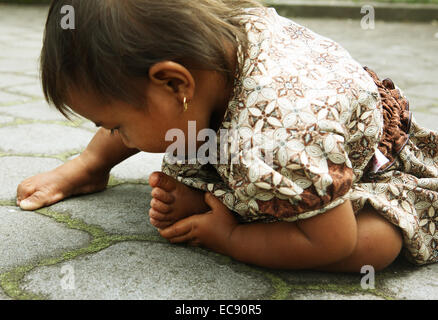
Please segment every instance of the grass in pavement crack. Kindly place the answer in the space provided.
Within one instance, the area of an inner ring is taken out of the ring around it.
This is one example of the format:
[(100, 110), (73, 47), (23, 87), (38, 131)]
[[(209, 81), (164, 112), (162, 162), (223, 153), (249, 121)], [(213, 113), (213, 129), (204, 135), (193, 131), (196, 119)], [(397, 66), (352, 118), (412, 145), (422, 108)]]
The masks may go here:
[(78, 256), (96, 253), (120, 242), (131, 241), (165, 242), (166, 241), (157, 235), (115, 235), (106, 233), (100, 226), (93, 225), (89, 225), (79, 219), (75, 219), (66, 213), (60, 213), (44, 208), (34, 212), (50, 218), (59, 223), (63, 224), (68, 228), (86, 232), (93, 238), (87, 246), (62, 253), (60, 256), (52, 258), (46, 258), (36, 263), (17, 267), (10, 271), (0, 274), (0, 286), (3, 290), (5, 294), (11, 298), (21, 300), (39, 300), (50, 299), (47, 296), (27, 291), (21, 288), (20, 284), (24, 278), (29, 272), (38, 267), (43, 267), (55, 265), (67, 261), (77, 258)]

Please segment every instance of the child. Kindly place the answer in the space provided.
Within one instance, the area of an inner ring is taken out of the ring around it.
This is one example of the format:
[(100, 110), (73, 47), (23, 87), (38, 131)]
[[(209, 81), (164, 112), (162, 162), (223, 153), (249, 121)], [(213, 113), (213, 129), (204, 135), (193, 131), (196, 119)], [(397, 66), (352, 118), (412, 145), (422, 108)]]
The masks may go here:
[[(102, 126), (84, 152), (77, 158), (50, 172), (27, 179), (18, 187), (17, 203), (23, 210), (32, 210), (55, 203), (70, 196), (100, 191), (106, 187), (111, 167), (140, 151), (164, 153), (173, 145), (167, 133), (178, 128), (186, 138), (182, 147), (186, 150), (195, 143), (195, 151), (201, 149), (201, 142), (196, 139), (201, 130), (212, 129), (217, 132), (221, 150), (237, 156), (237, 162), (173, 162), (173, 152), (166, 153), (161, 172), (151, 174), (149, 183), (153, 189), (149, 220), (169, 242), (205, 247), (244, 262), (271, 268), (358, 272), (366, 264), (380, 270), (392, 263), (404, 246), (405, 257), (417, 265), (438, 261), (436, 222), (438, 215), (438, 133), (420, 127), (411, 116), (407, 100), (389, 78), (381, 82), (374, 72), (359, 65), (341, 46), (250, 0), (123, 0), (59, 0), (52, 3), (47, 22), (41, 60), (42, 83), (46, 98), (65, 115), (74, 112)], [(64, 30), (59, 26), (62, 5), (73, 5), (76, 19), (75, 30)], [(238, 142), (232, 139), (220, 141), (219, 132), (233, 130), (239, 133)], [(197, 125), (194, 143), (188, 125), (191, 120)], [(258, 142), (267, 140), (274, 145), (270, 148)]]

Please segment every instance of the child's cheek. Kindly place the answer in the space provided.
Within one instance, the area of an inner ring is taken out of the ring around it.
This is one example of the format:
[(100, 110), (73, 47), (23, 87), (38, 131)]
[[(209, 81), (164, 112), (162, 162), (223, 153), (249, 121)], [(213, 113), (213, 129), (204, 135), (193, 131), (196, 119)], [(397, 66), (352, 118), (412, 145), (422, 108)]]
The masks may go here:
[(119, 130), (119, 134), (124, 145), (129, 148), (136, 148), (135, 144), (134, 146), (132, 142), (129, 138), (128, 138), (124, 132)]

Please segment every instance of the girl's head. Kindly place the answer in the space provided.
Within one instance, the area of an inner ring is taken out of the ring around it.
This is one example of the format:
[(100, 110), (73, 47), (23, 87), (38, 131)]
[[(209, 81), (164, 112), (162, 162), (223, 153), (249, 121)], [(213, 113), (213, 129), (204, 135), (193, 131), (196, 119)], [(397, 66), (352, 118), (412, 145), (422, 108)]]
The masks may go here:
[[(237, 22), (245, 7), (261, 6), (253, 0), (54, 0), (51, 5), (47, 20), (41, 57), (41, 72), (43, 91), (48, 102), (53, 104), (67, 117), (73, 111), (109, 129), (121, 126), (120, 131), (125, 133), (125, 141), (130, 140), (130, 145), (151, 152), (163, 152), (163, 146), (154, 141), (164, 142), (164, 134), (169, 129), (187, 126), (188, 119), (198, 121), (198, 130), (208, 125), (207, 112), (211, 117), (213, 110), (199, 108), (201, 102), (214, 104), (220, 101), (213, 93), (199, 92), (206, 86), (196, 80), (206, 79), (200, 71), (208, 71), (221, 76), (226, 88), (232, 83), (236, 70), (230, 60), (235, 54), (238, 45), (236, 37), (244, 49), (247, 44), (246, 33)], [(66, 5), (74, 7), (75, 29), (63, 29), (60, 24), (63, 17), (61, 10)], [(195, 112), (182, 115), (182, 102), (185, 96), (190, 102)], [(137, 129), (132, 128), (128, 137), (128, 123), (120, 124), (121, 119), (128, 121), (137, 120)]]

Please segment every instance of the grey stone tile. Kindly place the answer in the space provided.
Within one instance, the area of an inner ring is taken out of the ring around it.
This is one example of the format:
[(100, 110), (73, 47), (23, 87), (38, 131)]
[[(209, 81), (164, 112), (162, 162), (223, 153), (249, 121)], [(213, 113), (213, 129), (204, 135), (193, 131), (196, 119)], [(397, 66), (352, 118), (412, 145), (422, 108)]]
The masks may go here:
[(19, 184), (25, 179), (40, 173), (49, 171), (61, 165), (62, 161), (54, 159), (30, 157), (0, 157), (0, 175), (1, 179), (0, 190), (0, 200), (11, 200), (16, 198), (16, 191)]
[(87, 244), (90, 238), (87, 234), (81, 231), (73, 230), (66, 228), (62, 225), (48, 218), (32, 212), (24, 212), (14, 207), (0, 207), (0, 247), (0, 272), (4, 272), (17, 266), (36, 262), (43, 258), (51, 257), (55, 257), (66, 251), (81, 247)]
[(426, 97), (432, 99), (438, 99), (438, 94), (436, 84), (430, 84), (422, 84), (408, 88), (405, 92), (407, 96), (415, 96)]
[(423, 112), (417, 112), (413, 111), (413, 117), (414, 121), (416, 120), (419, 124), (419, 125), (427, 128), (433, 130), (438, 130), (438, 115), (422, 113)]
[[(20, 38), (10, 35), (14, 38), (14, 41), (0, 41), (0, 60), (8, 61), (12, 59), (17, 60), (25, 60), (30, 59), (35, 66), (37, 64), (42, 45), (41, 44), (37, 45), (37, 46), (30, 41), (24, 38)], [(23, 73), (23, 69), (19, 68), (14, 69), (7, 67), (5, 62), (5, 69), (1, 72), (16, 73)], [(18, 43), (24, 43), (29, 42), (27, 45), (21, 46), (17, 46)], [(27, 64), (28, 67), (31, 64)]]
[(33, 70), (37, 70), (38, 66), (38, 62), (36, 58), (30, 59), (28, 58), (24, 58), (20, 59), (13, 57), (9, 58), (0, 60), (0, 72), (24, 72)]
[(7, 90), (12, 93), (21, 95), (25, 95), (37, 98), (39, 98), (43, 99), (44, 95), (40, 84), (38, 83), (34, 83), (36, 84), (31, 84), (16, 86), (8, 88)]
[(74, 218), (78, 218), (89, 224), (101, 226), (106, 232), (117, 234), (125, 234), (130, 235), (134, 234), (149, 235), (159, 235), (155, 228), (149, 222), (150, 197), (151, 187), (144, 185), (123, 185), (108, 189), (103, 192), (95, 194), (72, 198), (49, 207), (57, 212), (68, 212)]
[(438, 99), (433, 99), (425, 97), (417, 96), (411, 96), (410, 98), (409, 96), (410, 109), (415, 112), (417, 110), (421, 112), (424, 112), (438, 114)]
[(13, 122), (14, 118), (13, 117), (0, 115), (0, 124), (3, 124)]
[(152, 243), (125, 242), (113, 246), (93, 255), (79, 258), (68, 262), (75, 280), (71, 282), (73, 290), (63, 290), (59, 276), (62, 265), (39, 268), (35, 269), (24, 278), (22, 289), (49, 295), (51, 299), (143, 299), (147, 300), (186, 299), (206, 300), (211, 299), (254, 299), (264, 294), (270, 289), (269, 284), (266, 280), (256, 275), (250, 275), (238, 271), (231, 265), (221, 264), (209, 256), (181, 247), (164, 244)]
[(386, 299), (370, 294), (342, 294), (330, 292), (310, 291), (309, 292), (296, 294), (292, 295), (291, 298), (293, 300), (384, 300)]
[(82, 150), (86, 147), (93, 136), (93, 134), (83, 129), (51, 124), (36, 124), (30, 124), (0, 128), (0, 149), (5, 152), (19, 154), (39, 154), (54, 155), (66, 152), (72, 150)]
[[(324, 272), (310, 271), (304, 270), (306, 271), (274, 271), (274, 274), (284, 280), (288, 284), (292, 287), (300, 287), (310, 285), (319, 287), (323, 290), (334, 285), (342, 286), (343, 287), (347, 287), (353, 290), (361, 291), (361, 284), (362, 274), (352, 274), (334, 273)], [(293, 298), (293, 291), (291, 294)], [(376, 287), (378, 284), (376, 282)]]
[(135, 155), (114, 167), (111, 173), (115, 178), (123, 180), (135, 180), (147, 182), (149, 177), (153, 172), (157, 171), (161, 171), (161, 166), (164, 154), (158, 154), (146, 153), (142, 152), (136, 155)]
[(3, 88), (13, 86), (26, 84), (30, 84), (36, 82), (36, 80), (28, 77), (15, 75), (13, 74), (8, 74), (0, 73), (0, 88)]
[(0, 290), (0, 301), (9, 300), (13, 300), (10, 298), (6, 295)]
[(54, 107), (49, 106), (46, 102), (42, 101), (37, 101), (39, 102), (34, 102), (6, 107), (1, 108), (0, 111), (1, 113), (27, 119), (38, 120), (69, 121)]
[[(23, 103), (30, 100), (30, 98), (28, 97), (18, 96), (20, 95), (8, 93), (0, 90), (0, 106), (5, 105), (9, 105), (13, 103)], [(1, 111), (1, 107), (0, 109)]]
[(82, 124), (81, 123), (81, 127), (85, 128), (94, 132), (95, 134), (99, 130), (94, 123), (86, 119), (82, 118), (81, 119), (86, 121)]
[(399, 299), (416, 300), (438, 300), (438, 264), (433, 264), (419, 267), (410, 266), (396, 266), (392, 268), (392, 270), (385, 275), (382, 280), (384, 283), (383, 287)]

